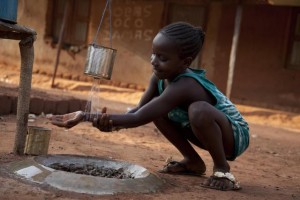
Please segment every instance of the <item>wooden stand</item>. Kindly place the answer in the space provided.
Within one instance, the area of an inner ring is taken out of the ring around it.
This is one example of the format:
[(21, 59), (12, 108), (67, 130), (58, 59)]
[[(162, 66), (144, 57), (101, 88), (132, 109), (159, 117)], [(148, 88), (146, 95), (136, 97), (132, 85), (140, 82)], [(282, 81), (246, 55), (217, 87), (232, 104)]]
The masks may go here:
[(17, 108), (17, 124), (15, 141), (14, 148), (14, 153), (20, 155), (24, 155), (24, 150), (27, 130), (29, 109), (30, 97), (31, 86), (32, 74), (33, 63), (34, 57), (34, 51), (33, 44), (36, 39), (36, 32), (33, 30), (17, 24), (13, 24), (7, 23), (0, 21), (0, 38), (6, 39), (21, 40), (19, 44), (20, 51), (21, 55), (21, 63), (20, 78), (18, 99)]

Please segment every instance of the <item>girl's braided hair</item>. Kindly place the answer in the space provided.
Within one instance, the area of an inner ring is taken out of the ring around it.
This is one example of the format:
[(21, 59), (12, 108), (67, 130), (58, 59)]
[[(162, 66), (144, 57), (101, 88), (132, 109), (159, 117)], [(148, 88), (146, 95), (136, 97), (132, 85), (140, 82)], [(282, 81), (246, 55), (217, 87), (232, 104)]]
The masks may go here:
[(201, 27), (196, 27), (188, 23), (184, 22), (177, 22), (170, 24), (161, 29), (159, 32), (170, 39), (174, 41), (179, 45), (180, 49), (180, 55), (178, 55), (182, 58), (191, 57), (194, 59), (200, 51), (202, 47), (205, 38), (205, 34), (202, 29)]

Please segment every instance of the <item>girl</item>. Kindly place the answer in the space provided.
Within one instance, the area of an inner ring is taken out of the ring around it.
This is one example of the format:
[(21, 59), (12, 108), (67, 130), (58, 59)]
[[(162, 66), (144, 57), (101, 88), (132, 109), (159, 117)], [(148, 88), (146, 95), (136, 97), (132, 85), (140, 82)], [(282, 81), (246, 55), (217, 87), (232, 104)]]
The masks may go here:
[(106, 114), (106, 108), (103, 109), (102, 114), (96, 116), (88, 115), (81, 111), (64, 115), (59, 115), (53, 116), (51, 120), (54, 125), (70, 128), (82, 121), (87, 120), (93, 122), (93, 126), (105, 132), (123, 128), (130, 128), (140, 126), (152, 121), (160, 131), (179, 151), (183, 156), (183, 160), (179, 161), (170, 161), (159, 173), (180, 174), (203, 175), (206, 170), (206, 166), (202, 159), (191, 145), (191, 143), (209, 152), (212, 158), (214, 163), (212, 176), (203, 183), (201, 186), (221, 190), (235, 190), (240, 188), (238, 183), (230, 172), (230, 167), (227, 160), (233, 160), (244, 152), (247, 148), (249, 144), (249, 130), (248, 125), (236, 108), (234, 104), (219, 91), (213, 83), (206, 79), (204, 70), (197, 70), (189, 68), (192, 62), (201, 50), (204, 40), (205, 35), (201, 28), (192, 26), (193, 25), (183, 22), (176, 22), (161, 29), (155, 37), (153, 41), (151, 61), (153, 68), (153, 72), (149, 86), (142, 97), (137, 107), (125, 114)]

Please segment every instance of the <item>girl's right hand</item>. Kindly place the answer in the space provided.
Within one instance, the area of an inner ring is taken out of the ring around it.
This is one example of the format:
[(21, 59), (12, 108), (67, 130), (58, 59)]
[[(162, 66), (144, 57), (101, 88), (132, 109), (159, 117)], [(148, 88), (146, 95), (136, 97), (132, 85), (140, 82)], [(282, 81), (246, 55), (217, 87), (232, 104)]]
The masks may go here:
[(109, 115), (106, 113), (107, 109), (105, 106), (102, 110), (102, 113), (93, 119), (93, 126), (97, 128), (101, 131), (104, 132), (109, 132), (113, 131), (113, 124), (112, 120), (111, 120)]

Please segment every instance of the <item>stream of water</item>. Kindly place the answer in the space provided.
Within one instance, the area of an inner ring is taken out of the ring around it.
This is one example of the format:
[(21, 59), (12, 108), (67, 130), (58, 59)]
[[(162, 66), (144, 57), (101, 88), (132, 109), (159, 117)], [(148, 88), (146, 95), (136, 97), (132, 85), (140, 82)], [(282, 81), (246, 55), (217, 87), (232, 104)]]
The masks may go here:
[(98, 79), (94, 78), (93, 84), (90, 91), (87, 99), (87, 103), (85, 107), (85, 112), (92, 114), (90, 113), (96, 114), (97, 118), (98, 116), (98, 114), (101, 113), (100, 100), (100, 79)]

